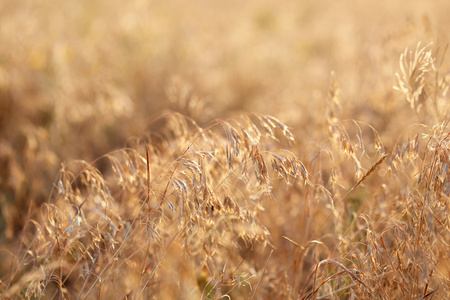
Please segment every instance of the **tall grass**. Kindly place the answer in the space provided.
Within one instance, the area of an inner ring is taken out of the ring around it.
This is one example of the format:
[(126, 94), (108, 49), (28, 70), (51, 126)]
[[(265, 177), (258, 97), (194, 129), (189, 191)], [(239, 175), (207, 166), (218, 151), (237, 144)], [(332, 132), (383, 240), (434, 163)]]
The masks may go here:
[[(390, 13), (377, 3), (370, 7), (346, 3), (345, 19), (334, 13), (340, 8), (331, 2), (324, 8), (304, 3), (281, 8), (249, 1), (237, 12), (232, 4), (222, 3), (217, 7), (207, 4), (188, 8), (177, 1), (159, 4), (136, 1), (125, 7), (116, 1), (87, 3), (19, 7), (14, 1), (6, 1), (0, 12), (3, 27), (0, 36), (12, 50), (0, 49), (0, 230), (1, 236), (0, 299), (446, 299), (450, 297), (449, 242), (450, 144), (447, 55), (442, 22), (446, 4), (430, 5), (423, 3), (409, 10), (414, 22), (401, 23), (401, 16), (387, 17), (405, 6), (393, 1)], [(388, 22), (382, 24), (375, 20), (373, 11), (386, 13)], [(20, 24), (24, 25), (22, 39), (11, 33)], [(227, 30), (231, 13), (239, 30)], [(418, 43), (417, 39), (437, 41), (433, 43)], [(431, 11), (433, 18), (417, 13)], [(45, 24), (49, 29), (37, 30), (39, 24)], [(68, 17), (55, 14), (60, 8)]]
[[(243, 116), (241, 120), (216, 121), (206, 128), (200, 128), (194, 121), (179, 114), (169, 114), (164, 119), (164, 132), (157, 135), (150, 134), (148, 140), (136, 143), (135, 147), (115, 151), (99, 158), (109, 160), (112, 169), (104, 175), (90, 163), (79, 161), (62, 168), (51, 194), (51, 200), (43, 205), (36, 221), (32, 221), (28, 226), (33, 234), (27, 237), (25, 252), (16, 257), (7, 280), (6, 294), (16, 294), (27, 285), (25, 297), (48, 295), (64, 297), (74, 295), (84, 299), (90, 297), (148, 297), (153, 294), (168, 297), (209, 297), (227, 293), (256, 275), (245, 259), (254, 244), (267, 245), (270, 235), (257, 216), (263, 208), (264, 198), (269, 196), (277, 175), (289, 183), (300, 177), (304, 184), (310, 184), (306, 168), (293, 153), (283, 150), (270, 150), (270, 141), (283, 137), (290, 141), (294, 139), (288, 127), (273, 117), (258, 114)], [(17, 274), (17, 266), (32, 266), (22, 277)]]

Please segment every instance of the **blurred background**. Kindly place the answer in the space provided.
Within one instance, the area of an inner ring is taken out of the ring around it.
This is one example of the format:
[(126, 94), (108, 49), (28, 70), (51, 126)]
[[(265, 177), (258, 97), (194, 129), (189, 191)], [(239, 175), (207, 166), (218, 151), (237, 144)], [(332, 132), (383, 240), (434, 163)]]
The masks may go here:
[(411, 122), (422, 121), (427, 115), (415, 115), (402, 95), (391, 87), (397, 84), (395, 74), (399, 69), (399, 57), (406, 47), (414, 50), (420, 40), (423, 46), (430, 43), (442, 70), (448, 70), (448, 55), (442, 56), (449, 40), (449, 1), (300, 1), (170, 1), (116, 0), (42, 1), (0, 0), (0, 241), (5, 245), (13, 243), (15, 234), (19, 233), (29, 206), (37, 207), (47, 199), (61, 164), (77, 159), (91, 161), (108, 152), (126, 145), (131, 138), (141, 136), (158, 116), (169, 110), (183, 113), (201, 124), (249, 111), (271, 114), (290, 126), (297, 139), (296, 155), (309, 161), (323, 144), (327, 134), (324, 115), (333, 71), (340, 90), (339, 116), (341, 120), (355, 119), (372, 125), (377, 129), (388, 151)]

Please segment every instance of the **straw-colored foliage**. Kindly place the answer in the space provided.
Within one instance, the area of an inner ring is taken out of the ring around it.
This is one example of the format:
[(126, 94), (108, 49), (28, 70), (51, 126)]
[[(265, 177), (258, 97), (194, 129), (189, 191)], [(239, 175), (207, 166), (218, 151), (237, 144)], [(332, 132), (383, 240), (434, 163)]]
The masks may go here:
[(448, 61), (448, 3), (424, 2), (406, 7), (400, 0), (386, 4), (329, 1), (276, 3), (261, 1), (235, 2), (185, 1), (42, 1), (32, 2), (5, 0), (0, 7), (0, 242), (0, 299), (448, 299), (450, 295), (450, 119)]

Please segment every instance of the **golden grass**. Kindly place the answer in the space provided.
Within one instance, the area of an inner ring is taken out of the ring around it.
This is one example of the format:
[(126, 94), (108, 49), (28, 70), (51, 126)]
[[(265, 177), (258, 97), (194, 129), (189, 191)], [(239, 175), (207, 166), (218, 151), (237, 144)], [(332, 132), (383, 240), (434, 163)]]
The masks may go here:
[(339, 6), (332, 1), (287, 3), (283, 6), (264, 1), (214, 3), (199, 0), (190, 6), (182, 1), (122, 3), (116, 0), (72, 3), (5, 1), (0, 9), (0, 167), (0, 299), (419, 299), (448, 299), (450, 295), (449, 220), (450, 175), (450, 121), (446, 2), (420, 2), (408, 8), (400, 1), (364, 5), (344, 0)]

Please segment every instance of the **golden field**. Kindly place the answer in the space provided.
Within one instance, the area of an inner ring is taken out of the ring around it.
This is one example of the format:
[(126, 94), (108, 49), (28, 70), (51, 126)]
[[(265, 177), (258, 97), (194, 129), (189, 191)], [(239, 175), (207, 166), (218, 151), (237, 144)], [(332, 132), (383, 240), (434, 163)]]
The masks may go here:
[(448, 90), (450, 85), (448, 1), (283, 1), (118, 1), (45, 1), (1, 0), (0, 13), (0, 299), (448, 299), (450, 295), (450, 104)]

